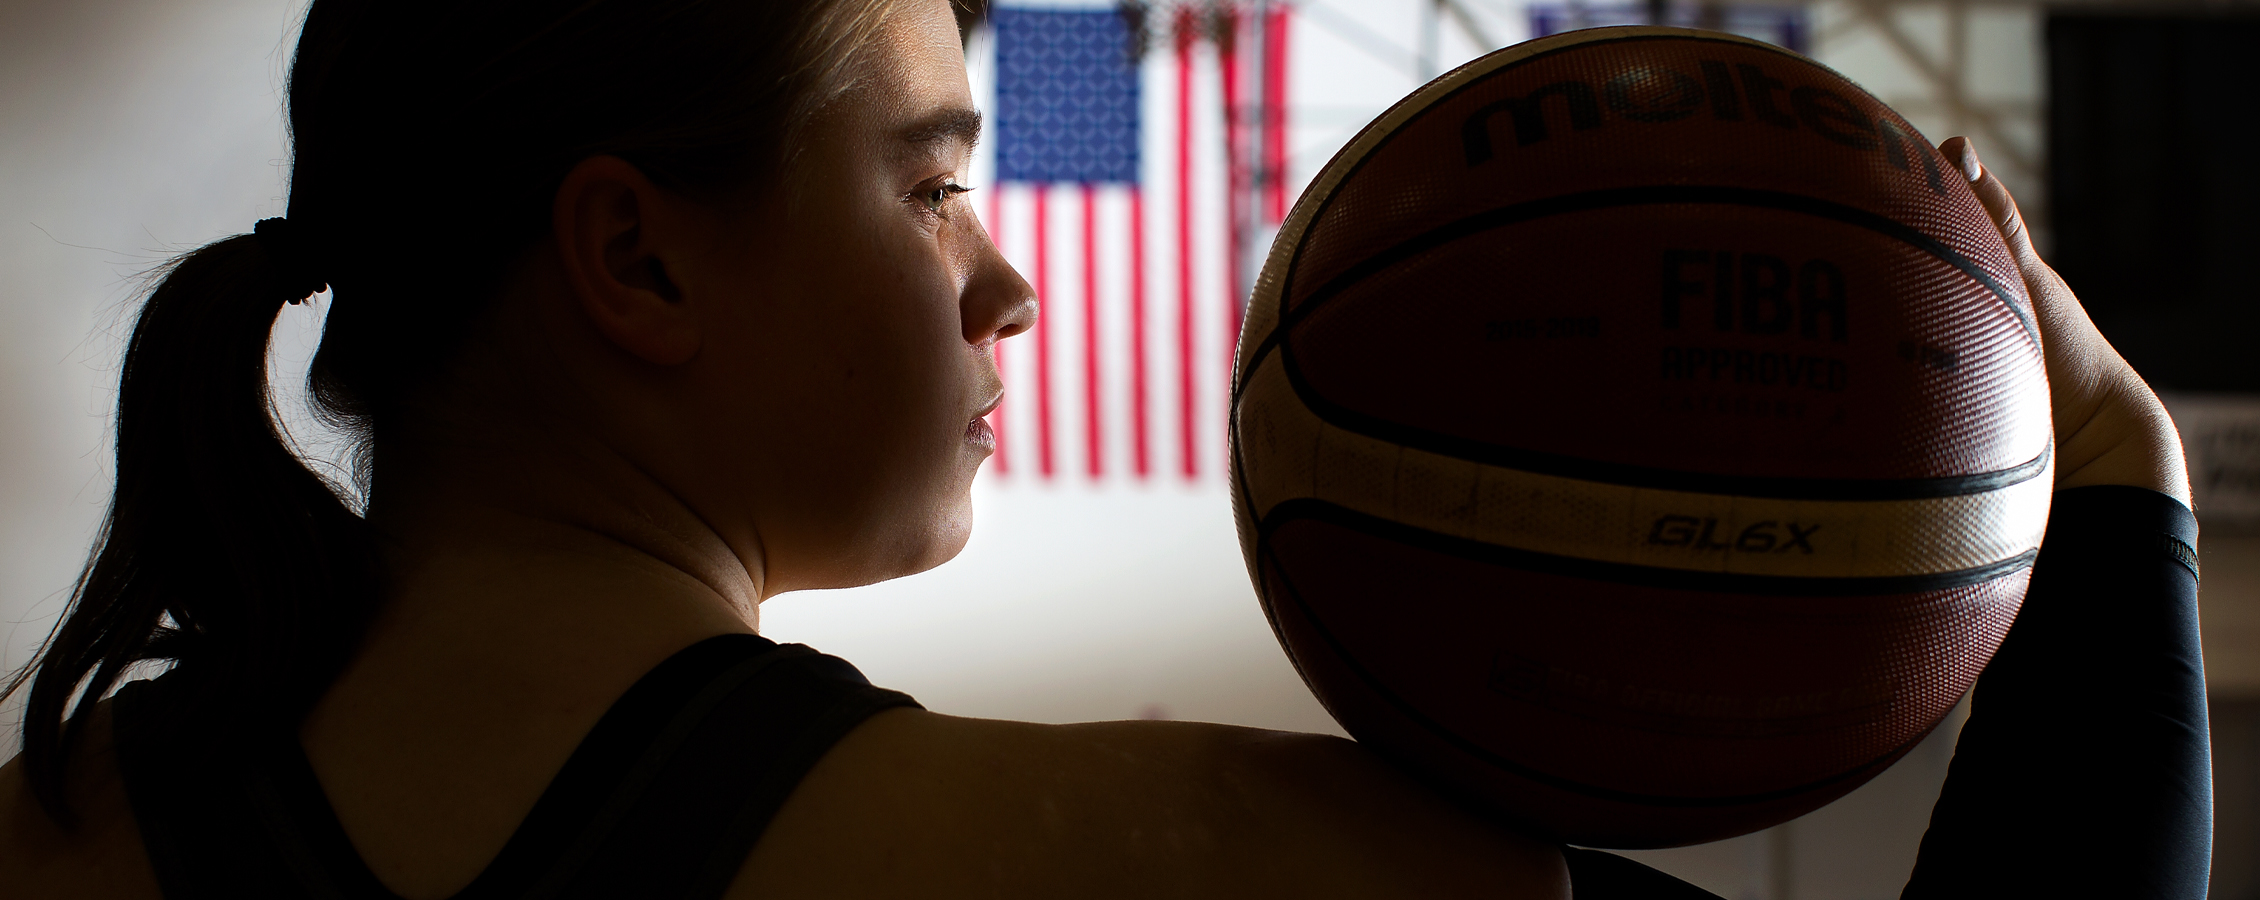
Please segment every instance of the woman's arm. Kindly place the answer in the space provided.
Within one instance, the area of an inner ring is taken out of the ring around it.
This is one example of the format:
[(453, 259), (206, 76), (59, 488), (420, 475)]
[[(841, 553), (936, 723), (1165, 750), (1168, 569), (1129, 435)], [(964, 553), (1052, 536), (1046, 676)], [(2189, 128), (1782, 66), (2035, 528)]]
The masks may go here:
[(2206, 893), (2211, 845), (2211, 782), (2202, 661), (2198, 642), (2196, 539), (2178, 437), (2158, 399), (2094, 328), (2068, 288), (2036, 254), (2010, 194), (1981, 164), (1965, 139), (1955, 138), (1940, 149), (1961, 164), (2016, 255), (2041, 320), (2056, 423), (2059, 489), (2045, 542), (2020, 617), (1973, 692), (1972, 708), (1905, 898), (2057, 896), (2202, 898)]
[(2206, 892), (2211, 842), (2211, 786), (2203, 674), (2197, 624), (2194, 517), (2173, 498), (2145, 487), (2098, 485), (2060, 491), (2028, 596), (2016, 624), (1974, 690), (1971, 710), (1905, 898), (2048, 896), (2203, 898)]
[[(1965, 138), (1954, 138), (1939, 149), (1960, 165), (2012, 251), (2032, 297), (2043, 337), (2056, 440), (2058, 492), (2045, 543), (2021, 615), (1975, 689), (1972, 718), (1961, 734), (1949, 776), (1904, 896), (1909, 899), (2020, 897), (2204, 897), (2210, 852), (2210, 770), (2196, 604), (2196, 528), (2178, 435), (2157, 397), (2092, 324), (2068, 286), (2039, 258), (2011, 195), (1980, 163)], [(1620, 858), (1572, 850), (1579, 900), (1656, 900), (1705, 894)]]
[(2180, 440), (2167, 411), (2150, 388), (2098, 331), (2069, 287), (2038, 254), (2015, 200), (2001, 181), (1984, 168), (1967, 138), (1955, 137), (1939, 146), (1942, 154), (1960, 165), (1972, 188), (2000, 230), (2022, 274), (2039, 321), (2051, 396), (2056, 445), (2057, 489), (2102, 485), (2138, 486), (2170, 496), (2187, 509), (2192, 503)]
[(1195, 723), (1119, 722), (1059, 726), (960, 718), (904, 709), (877, 717), (826, 756), (780, 813), (734, 885), (732, 896), (889, 897), (907, 896), (1244, 897), (1254, 896), (1567, 898), (1567, 875), (1557, 848), (1477, 819), (1345, 739)]

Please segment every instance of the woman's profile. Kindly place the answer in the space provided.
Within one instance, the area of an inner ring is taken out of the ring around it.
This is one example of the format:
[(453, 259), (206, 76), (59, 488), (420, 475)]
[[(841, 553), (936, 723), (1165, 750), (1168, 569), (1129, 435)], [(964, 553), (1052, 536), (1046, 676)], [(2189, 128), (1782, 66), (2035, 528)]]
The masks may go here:
[[(950, 0), (486, 0), (458, 3), (315, 0), (290, 69), (290, 210), (178, 259), (142, 310), (122, 368), (111, 516), (70, 609), (26, 679), (25, 747), (0, 773), (0, 892), (23, 897), (600, 897), (1703, 896), (1664, 875), (1483, 818), (1343, 739), (1193, 723), (1034, 724), (953, 717), (865, 681), (847, 662), (759, 637), (760, 602), (783, 592), (867, 584), (932, 568), (956, 555), (971, 529), (968, 489), (994, 442), (983, 419), (1002, 396), (992, 350), (1032, 325), (1037, 303), (961, 196), (980, 125)], [(1948, 142), (2025, 267), (2041, 313), (2056, 401), (2059, 510), (2028, 612), (1987, 681), (1908, 896), (2048, 889), (2055, 859), (2082, 859), (2077, 885), (2146, 885), (2158, 896), (2202, 896), (2203, 678), (2194, 672), (2194, 572), (2169, 550), (2196, 541), (2177, 441), (2162, 409), (2024, 240), (2013, 202), (1965, 143)], [(322, 414), (357, 437), (366, 508), (353, 509), (281, 443), (270, 420), (266, 340), (277, 311), (329, 287), (333, 305), (311, 381)], [(2084, 746), (2070, 748), (2054, 697), (2101, 635), (2120, 642), (2141, 689), (2082, 693)], [(2067, 819), (2032, 749), (2066, 753), (2056, 765), (2120, 767), (2091, 781), (2104, 805)], [(144, 659), (172, 662), (163, 677), (120, 683)]]

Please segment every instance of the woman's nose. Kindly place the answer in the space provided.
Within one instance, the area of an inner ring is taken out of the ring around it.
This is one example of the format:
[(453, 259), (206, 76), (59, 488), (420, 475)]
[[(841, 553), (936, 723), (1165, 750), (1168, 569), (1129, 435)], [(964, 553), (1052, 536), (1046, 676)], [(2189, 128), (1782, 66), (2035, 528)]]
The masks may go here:
[(965, 238), (972, 243), (970, 273), (961, 300), (965, 339), (974, 344), (1010, 337), (1032, 328), (1039, 313), (1038, 300), (1029, 284), (1001, 253), (983, 226), (976, 222), (976, 227), (967, 230)]

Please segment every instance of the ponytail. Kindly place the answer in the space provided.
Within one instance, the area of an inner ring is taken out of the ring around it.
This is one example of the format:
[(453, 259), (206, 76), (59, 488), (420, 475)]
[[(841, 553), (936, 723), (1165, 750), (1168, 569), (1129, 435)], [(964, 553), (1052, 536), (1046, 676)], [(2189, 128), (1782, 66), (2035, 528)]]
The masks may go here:
[(34, 797), (58, 822), (71, 822), (64, 786), (65, 767), (90, 713), (133, 663), (168, 658), (194, 677), (193, 709), (173, 712), (230, 719), (246, 714), (296, 718), (318, 698), (357, 644), (377, 597), (373, 543), (365, 522), (287, 448), (274, 422), (267, 373), (268, 338), (279, 309), (320, 288), (285, 254), (265, 221), (258, 237), (239, 234), (176, 259), (139, 314), (123, 359), (116, 426), (116, 489), (93, 555), (78, 581), (69, 606), (35, 666), (18, 675), (8, 693), (30, 680), (23, 735), (23, 760)]
[[(857, 53), (897, 0), (806, 0), (754, 3), (714, 0), (315, 0), (307, 13), (287, 86), (292, 153), (288, 216), (179, 258), (142, 308), (123, 361), (117, 421), (116, 491), (95, 551), (42, 655), (0, 697), (29, 682), (23, 757), (34, 795), (57, 821), (68, 822), (63, 769), (92, 709), (138, 660), (174, 660), (185, 681), (164, 714), (220, 731), (298, 721), (353, 654), (380, 597), (376, 542), (368, 525), (286, 447), (271, 416), (266, 347), (277, 311), (329, 282), (337, 288), (308, 383), (319, 415), (355, 436), (356, 476), (382, 480), (378, 450), (401, 437), (418, 393), (439, 386), (467, 323), (500, 291), (517, 259), (548, 236), (550, 201), (566, 171), (592, 155), (617, 154), (672, 191), (743, 200), (776, 181), (798, 129), (855, 82)], [(321, 241), (303, 244), (302, 223)]]

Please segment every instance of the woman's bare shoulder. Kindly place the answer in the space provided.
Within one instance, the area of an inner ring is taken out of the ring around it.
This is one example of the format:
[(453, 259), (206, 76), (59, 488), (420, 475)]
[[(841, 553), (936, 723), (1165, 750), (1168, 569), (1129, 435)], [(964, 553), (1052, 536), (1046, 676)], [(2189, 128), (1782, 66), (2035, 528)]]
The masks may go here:
[(95, 900), (136, 900), (160, 897), (114, 757), (107, 702), (97, 709), (71, 765), (68, 793), (78, 822), (66, 829), (49, 817), (32, 795), (21, 756), (0, 767), (0, 895)]
[(1420, 896), (1567, 897), (1567, 876), (1556, 848), (1470, 816), (1345, 739), (1198, 723), (1134, 721), (1055, 725), (957, 718), (912, 709), (882, 714), (849, 736), (810, 773), (742, 870), (732, 896), (898, 896), (915, 884), (926, 894), (1002, 896)]

